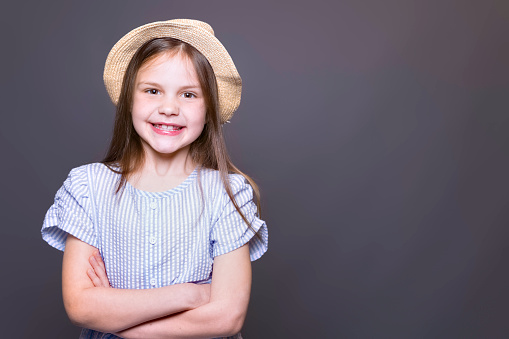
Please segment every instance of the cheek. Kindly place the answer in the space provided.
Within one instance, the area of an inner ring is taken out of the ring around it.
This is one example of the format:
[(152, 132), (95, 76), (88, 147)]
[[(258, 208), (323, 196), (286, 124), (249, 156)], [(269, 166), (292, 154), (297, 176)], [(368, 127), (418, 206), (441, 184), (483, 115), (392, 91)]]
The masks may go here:
[(203, 114), (198, 118), (196, 119), (194, 123), (196, 127), (197, 133), (198, 131), (200, 132), (196, 134), (198, 135), (196, 136), (200, 136), (204, 131), (206, 127), (206, 116), (207, 115)]
[(135, 95), (133, 98), (132, 104), (131, 107), (131, 111), (132, 113), (136, 112), (140, 112), (140, 109), (145, 106), (146, 106), (146, 102), (145, 104), (142, 99), (139, 98)]
[(133, 125), (136, 127), (137, 123), (139, 123), (140, 119), (140, 117), (135, 108), (134, 106), (133, 109), (131, 112), (131, 117)]
[(194, 111), (192, 115), (192, 123), (196, 126), (203, 126), (205, 125), (207, 120), (206, 109), (204, 105), (200, 105), (200, 106), (193, 109)]
[(141, 132), (142, 134), (141, 124), (140, 120), (135, 116), (133, 114), (132, 119), (132, 123), (134, 131), (136, 131), (136, 132), (139, 136)]

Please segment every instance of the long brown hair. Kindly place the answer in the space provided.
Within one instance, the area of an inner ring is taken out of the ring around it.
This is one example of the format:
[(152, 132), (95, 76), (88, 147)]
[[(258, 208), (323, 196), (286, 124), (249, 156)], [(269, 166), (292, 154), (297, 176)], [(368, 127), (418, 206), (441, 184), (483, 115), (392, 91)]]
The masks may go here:
[(188, 57), (192, 62), (197, 74), (205, 100), (206, 110), (205, 127), (201, 134), (190, 146), (189, 154), (194, 163), (202, 167), (219, 171), (222, 183), (230, 199), (246, 224), (251, 227), (249, 222), (240, 209), (234, 198), (228, 178), (229, 173), (241, 174), (252, 185), (259, 215), (260, 213), (260, 196), (258, 186), (250, 177), (242, 172), (233, 164), (228, 155), (218, 112), (219, 102), (216, 78), (213, 70), (207, 59), (197, 50), (192, 46), (182, 41), (172, 38), (157, 38), (147, 42), (138, 49), (132, 58), (125, 73), (119, 99), (117, 104), (113, 135), (106, 157), (103, 159), (103, 163), (121, 176), (116, 192), (118, 193), (124, 188), (128, 178), (134, 173), (141, 169), (144, 163), (144, 151), (140, 137), (134, 129), (131, 112), (133, 100), (133, 90), (137, 74), (141, 66), (161, 53), (181, 54)]

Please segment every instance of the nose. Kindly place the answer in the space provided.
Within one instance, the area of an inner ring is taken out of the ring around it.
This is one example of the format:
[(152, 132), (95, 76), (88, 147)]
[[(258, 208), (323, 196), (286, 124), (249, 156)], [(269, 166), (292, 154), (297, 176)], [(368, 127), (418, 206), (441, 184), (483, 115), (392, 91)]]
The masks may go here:
[(179, 107), (177, 98), (175, 98), (171, 96), (165, 96), (164, 100), (162, 100), (159, 108), (159, 112), (160, 114), (171, 115), (178, 115), (180, 112), (180, 107)]

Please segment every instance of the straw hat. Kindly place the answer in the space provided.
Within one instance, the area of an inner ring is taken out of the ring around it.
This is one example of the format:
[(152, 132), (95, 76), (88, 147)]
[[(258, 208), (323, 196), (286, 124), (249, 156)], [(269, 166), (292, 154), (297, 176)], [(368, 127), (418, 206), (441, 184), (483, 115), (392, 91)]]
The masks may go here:
[(229, 121), (240, 104), (242, 82), (234, 63), (226, 49), (214, 35), (214, 31), (207, 23), (196, 20), (186, 19), (175, 19), (150, 23), (139, 27), (129, 32), (114, 45), (107, 58), (105, 65), (103, 78), (108, 94), (115, 105), (117, 104), (120, 94), (123, 78), (128, 65), (135, 52), (145, 43), (156, 38), (171, 37), (185, 42), (191, 45), (204, 55), (212, 67), (218, 84), (219, 106), (219, 112), (222, 123)]

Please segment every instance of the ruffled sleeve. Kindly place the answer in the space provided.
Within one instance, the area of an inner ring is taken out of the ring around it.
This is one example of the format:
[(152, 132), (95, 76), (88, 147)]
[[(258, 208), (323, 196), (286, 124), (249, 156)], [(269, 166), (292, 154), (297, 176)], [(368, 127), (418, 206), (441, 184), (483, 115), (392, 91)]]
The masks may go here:
[(97, 248), (97, 240), (93, 222), (93, 217), (89, 193), (87, 170), (85, 166), (72, 169), (67, 178), (60, 189), (56, 192), (54, 203), (49, 209), (46, 214), (41, 232), (44, 240), (50, 245), (60, 250), (64, 251), (67, 234), (71, 234), (81, 240)]
[(232, 174), (230, 180), (233, 195), (240, 209), (249, 222), (251, 227), (248, 227), (238, 212), (225, 191), (221, 194), (218, 216), (212, 226), (211, 238), (212, 252), (213, 257), (230, 252), (240, 247), (249, 242), (250, 255), (251, 261), (257, 260), (265, 253), (268, 247), (268, 232), (266, 223), (258, 218), (256, 205), (253, 201), (253, 192), (252, 188), (242, 175)]

